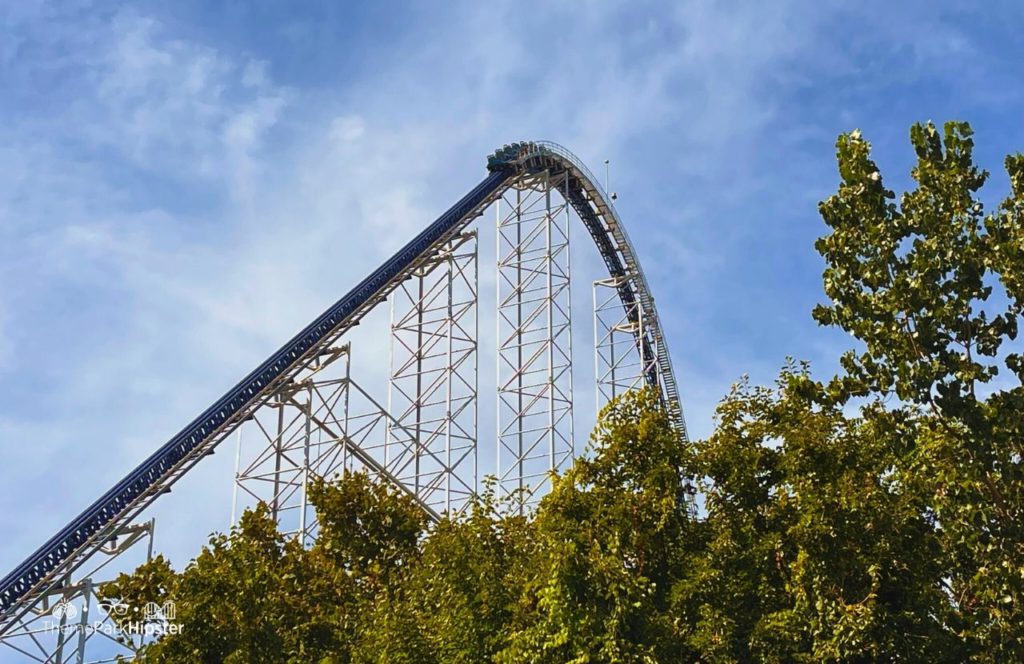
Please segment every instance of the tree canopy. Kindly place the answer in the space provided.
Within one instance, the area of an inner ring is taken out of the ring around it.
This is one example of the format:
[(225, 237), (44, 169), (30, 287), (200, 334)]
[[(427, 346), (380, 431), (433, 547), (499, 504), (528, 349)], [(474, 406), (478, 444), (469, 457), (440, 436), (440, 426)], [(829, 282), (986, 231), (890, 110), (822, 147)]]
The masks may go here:
[(430, 525), (409, 498), (356, 472), (313, 484), (309, 493), (322, 527), (309, 548), (281, 536), (265, 506), (246, 513), (229, 535), (218, 535), (180, 572), (161, 556), (102, 588), (102, 595), (137, 606), (174, 599), (181, 629), (146, 648), (145, 662), (579, 662), (1024, 662), (1024, 357), (1015, 341), (1024, 305), (1024, 155), (1005, 159), (1012, 192), (988, 214), (978, 196), (989, 175), (974, 164), (972, 130), (965, 122), (912, 127), (915, 188), (895, 198), (872, 159), (870, 145), (856, 130), (838, 137), (839, 190), (818, 206), (828, 232), (815, 244), (826, 265), (823, 280), (827, 301), (812, 312), (816, 322), (848, 331), (857, 345), (839, 358), (840, 373), (825, 380), (815, 380), (807, 364), (787, 360), (774, 386), (736, 385), (718, 406), (714, 433), (704, 441), (683, 442), (652, 391), (631, 392), (604, 408), (588, 449), (527, 516), (508, 508), (489, 486), (463, 513)]

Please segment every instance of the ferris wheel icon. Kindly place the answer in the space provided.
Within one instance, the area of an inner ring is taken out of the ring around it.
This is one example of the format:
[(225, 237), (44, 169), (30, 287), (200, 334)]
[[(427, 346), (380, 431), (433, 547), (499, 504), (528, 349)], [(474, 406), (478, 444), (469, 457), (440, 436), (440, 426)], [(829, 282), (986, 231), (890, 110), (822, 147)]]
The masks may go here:
[(77, 607), (69, 602), (65, 599), (61, 599), (58, 603), (55, 604), (50, 613), (55, 617), (58, 618), (74, 619), (78, 615), (78, 611)]

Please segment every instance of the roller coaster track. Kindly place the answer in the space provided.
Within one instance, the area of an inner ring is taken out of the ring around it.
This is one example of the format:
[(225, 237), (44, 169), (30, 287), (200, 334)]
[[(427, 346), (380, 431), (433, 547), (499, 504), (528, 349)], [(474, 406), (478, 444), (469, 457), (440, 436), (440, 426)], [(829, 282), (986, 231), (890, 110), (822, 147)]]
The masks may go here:
[[(658, 393), (682, 437), (687, 435), (675, 377), (653, 298), (624, 227), (608, 197), (581, 161), (561, 146), (547, 142), (525, 142), (504, 146), (488, 158), (488, 176), (393, 256), (283, 346), (52, 537), (0, 581), (0, 636), (32, 609), (49, 590), (68, 580), (73, 572), (123, 529), (203, 458), (213, 453), (215, 446), (257, 410), (298, 371), (309, 366), (323, 349), (343, 335), (418, 269), (438, 249), (462, 231), (519, 178), (546, 171), (566, 175), (565, 196), (595, 241), (611, 277), (617, 277), (617, 292), (627, 312), (641, 311), (646, 324), (637, 327), (636, 346), (650, 367), (643, 380)], [(387, 471), (373, 457), (356, 449), (352, 451), (364, 465), (387, 478)], [(438, 518), (436, 511), (424, 504), (429, 516)], [(411, 492), (402, 483), (392, 478), (399, 489)]]

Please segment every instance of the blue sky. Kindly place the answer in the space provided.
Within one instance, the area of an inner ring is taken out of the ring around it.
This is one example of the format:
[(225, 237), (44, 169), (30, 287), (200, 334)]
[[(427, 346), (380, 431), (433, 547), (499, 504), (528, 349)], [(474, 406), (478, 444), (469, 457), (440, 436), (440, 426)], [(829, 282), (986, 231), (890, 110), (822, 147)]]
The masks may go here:
[[(666, 327), (693, 435), (710, 433), (714, 405), (742, 373), (767, 383), (788, 355), (808, 360), (825, 376), (849, 338), (815, 326), (808, 313), (820, 299), (821, 262), (811, 244), (824, 231), (815, 206), (836, 188), (833, 141), (839, 132), (859, 127), (874, 144), (876, 158), (893, 187), (906, 185), (911, 161), (907, 128), (916, 120), (967, 119), (977, 130), (978, 160), (994, 174), (986, 199), (995, 202), (1008, 188), (1000, 163), (1007, 152), (1024, 150), (1022, 4), (987, 1), (984, 12), (951, 2), (445, 3), (251, 2), (47, 2), (0, 0), (0, 561), (4, 573), (483, 176), (486, 154), (502, 143), (523, 138), (548, 138), (568, 146), (596, 170), (610, 157), (619, 208), (648, 274)], [(231, 465), (220, 455), (175, 490), (158, 516), (158, 545), (180, 560), (227, 519)]]

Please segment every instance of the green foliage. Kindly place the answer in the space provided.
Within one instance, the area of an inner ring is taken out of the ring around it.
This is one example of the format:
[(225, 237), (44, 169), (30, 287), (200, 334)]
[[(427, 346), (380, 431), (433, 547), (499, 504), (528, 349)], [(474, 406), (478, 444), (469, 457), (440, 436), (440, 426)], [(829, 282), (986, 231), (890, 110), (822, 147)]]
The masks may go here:
[(698, 462), (703, 475), (708, 527), (706, 547), (691, 554), (688, 578), (676, 588), (676, 599), (688, 639), (709, 661), (961, 661), (958, 641), (946, 622), (950, 604), (938, 582), (943, 571), (935, 527), (900, 469), (903, 438), (912, 434), (911, 425), (898, 416), (876, 408), (865, 409), (863, 418), (848, 418), (827, 397), (823, 386), (810, 380), (806, 367), (787, 365), (773, 390), (739, 384), (719, 408), (716, 434), (699, 445)]
[[(484, 492), (469, 505), (467, 517), (442, 519), (423, 542), (418, 564), (411, 568), (393, 599), (378, 606), (377, 619), (382, 629), (368, 631), (364, 647), (375, 654), (367, 661), (396, 661), (397, 655), (388, 649), (401, 639), (416, 633), (418, 658), (410, 661), (465, 662), (488, 661), (507, 646), (508, 636), (505, 628), (515, 616), (519, 590), (533, 574), (528, 567), (535, 546), (531, 524), (527, 518), (509, 512), (496, 498), (492, 483), (488, 483)], [(397, 615), (406, 616), (407, 622), (400, 624), (391, 618)]]
[(564, 477), (556, 479), (551, 493), (544, 498), (533, 524), (537, 543), (531, 567), (535, 574), (522, 587), (524, 615), (518, 616), (509, 646), (497, 660), (505, 662), (634, 662), (668, 661), (679, 656), (682, 643), (674, 633), (669, 601), (682, 553), (695, 524), (686, 466), (689, 448), (681, 442), (652, 391), (633, 392), (606, 407), (593, 437), (593, 456), (581, 457)]
[[(368, 627), (367, 617), (393, 587), (407, 565), (418, 556), (418, 544), (425, 521), (423, 514), (409, 498), (369, 481), (364, 474), (347, 473), (336, 483), (317, 482), (310, 486), (310, 497), (316, 504), (322, 532), (315, 545), (306, 550), (295, 540), (283, 540), (265, 504), (245, 513), (230, 535), (214, 535), (198, 557), (181, 572), (176, 574), (161, 556), (102, 588), (102, 597), (122, 599), (134, 609), (151, 600), (174, 600), (181, 633), (166, 636), (146, 650), (145, 662), (357, 662), (358, 640)], [(121, 622), (140, 618), (129, 614)]]
[(910, 136), (919, 160), (912, 173), (918, 188), (903, 195), (898, 211), (869, 157), (870, 145), (855, 132), (841, 137), (837, 143), (842, 183), (837, 194), (821, 204), (822, 215), (833, 231), (817, 244), (828, 263), (824, 281), (833, 305), (815, 310), (818, 321), (840, 326), (864, 342), (864, 352), (842, 357), (847, 374), (833, 383), (831, 393), (841, 399), (856, 393), (883, 399), (892, 391), (901, 402), (890, 411), (914, 422), (914, 431), (896, 443), (909, 448), (900, 466), (926, 514), (933, 515), (943, 571), (936, 583), (945, 588), (957, 620), (950, 622), (978, 661), (1024, 660), (1024, 475), (1022, 471), (1022, 361), (1013, 347), (1021, 314), (1024, 278), (1024, 156), (1014, 155), (1005, 160), (1013, 192), (993, 214), (985, 215), (976, 194), (988, 177), (972, 163), (972, 129), (965, 123), (947, 123), (942, 134), (931, 124), (914, 126)]
[(265, 506), (247, 513), (230, 535), (215, 535), (197, 558), (179, 573), (160, 557), (101, 590), (136, 607), (174, 599), (183, 629), (147, 648), (146, 662), (587, 662), (1024, 662), (1024, 361), (1014, 340), (1024, 307), (1024, 155), (1006, 159), (1012, 192), (993, 213), (985, 214), (977, 195), (989, 176), (973, 164), (971, 127), (949, 122), (941, 132), (931, 124), (912, 127), (915, 189), (900, 196), (886, 189), (867, 142), (856, 131), (838, 137), (840, 186), (819, 208), (829, 231), (816, 245), (826, 262), (824, 289), (829, 301), (813, 311), (816, 321), (848, 331), (859, 344), (840, 358), (842, 373), (823, 382), (814, 380), (807, 365), (788, 361), (772, 388), (738, 383), (718, 407), (714, 435), (691, 444), (680, 439), (652, 391), (632, 392), (604, 408), (589, 450), (552, 487), (533, 514), (521, 515), (497, 497), (491, 483), (465, 513), (429, 526), (409, 498), (355, 473), (310, 488), (322, 530), (309, 549), (279, 535)]

